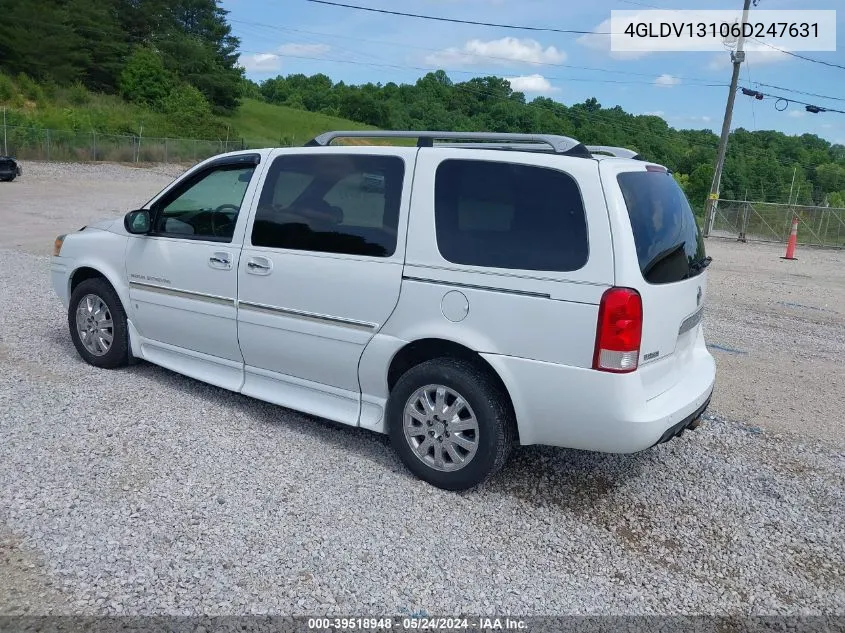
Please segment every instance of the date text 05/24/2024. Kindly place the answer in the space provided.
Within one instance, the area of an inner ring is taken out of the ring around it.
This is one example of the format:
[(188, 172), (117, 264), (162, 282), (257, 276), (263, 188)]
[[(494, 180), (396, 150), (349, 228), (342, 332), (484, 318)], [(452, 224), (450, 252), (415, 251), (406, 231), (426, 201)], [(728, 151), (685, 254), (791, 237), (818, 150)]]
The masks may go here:
[(525, 621), (517, 618), (505, 617), (477, 617), (473, 618), (459, 617), (432, 617), (416, 616), (396, 618), (391, 617), (349, 618), (317, 617), (308, 619), (308, 629), (315, 631), (342, 631), (361, 630), (365, 631), (400, 630), (442, 631), (460, 631), (464, 633), (488, 631), (526, 631), (528, 627)]

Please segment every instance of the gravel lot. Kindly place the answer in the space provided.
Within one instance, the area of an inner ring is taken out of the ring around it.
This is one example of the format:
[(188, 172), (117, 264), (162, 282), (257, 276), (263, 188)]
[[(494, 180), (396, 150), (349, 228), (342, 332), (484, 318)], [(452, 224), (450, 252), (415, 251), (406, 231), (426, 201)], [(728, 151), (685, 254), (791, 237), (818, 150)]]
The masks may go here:
[(381, 435), (331, 424), (214, 388), (148, 364), (108, 373), (83, 364), (69, 340), (65, 316), (48, 283), (46, 254), (55, 234), (142, 203), (181, 170), (168, 167), (144, 170), (113, 166), (25, 165), (23, 179), (0, 187), (0, 218), (7, 229), (0, 239), (0, 455), (0, 613), (155, 614), (305, 613), (372, 614), (424, 609), (429, 613), (603, 614), (664, 613), (765, 614), (845, 614), (845, 437), (839, 417), (845, 403), (841, 358), (845, 350), (845, 252), (799, 250), (797, 263), (778, 260), (782, 248), (708, 241), (712, 256), (707, 332), (719, 364), (718, 392), (705, 425), (673, 442), (630, 457), (533, 447), (519, 450), (502, 474), (480, 489), (458, 495), (437, 490), (407, 475)]

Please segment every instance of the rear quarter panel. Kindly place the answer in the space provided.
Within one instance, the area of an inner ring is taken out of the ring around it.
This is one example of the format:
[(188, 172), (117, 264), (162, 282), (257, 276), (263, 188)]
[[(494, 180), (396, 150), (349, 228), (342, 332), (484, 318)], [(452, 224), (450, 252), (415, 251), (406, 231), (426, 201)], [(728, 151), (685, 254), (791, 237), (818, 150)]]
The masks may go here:
[[(436, 168), (445, 159), (502, 160), (501, 155), (493, 151), (437, 148), (420, 150), (409, 217), (405, 269), (399, 301), (393, 313), (365, 352), (361, 365), (361, 386), (363, 392), (387, 396), (386, 371), (393, 356), (408, 342), (429, 338), (437, 338), (455, 342), (479, 353), (523, 358), (576, 367), (588, 367), (592, 365), (598, 307), (603, 292), (613, 284), (613, 250), (608, 219), (596, 161), (555, 155), (508, 152), (507, 162), (557, 169), (571, 175), (578, 183), (586, 216), (589, 245), (588, 261), (581, 269), (569, 272), (509, 270), (453, 264), (442, 257), (437, 244), (434, 211)], [(465, 315), (447, 317), (450, 303), (466, 305)]]

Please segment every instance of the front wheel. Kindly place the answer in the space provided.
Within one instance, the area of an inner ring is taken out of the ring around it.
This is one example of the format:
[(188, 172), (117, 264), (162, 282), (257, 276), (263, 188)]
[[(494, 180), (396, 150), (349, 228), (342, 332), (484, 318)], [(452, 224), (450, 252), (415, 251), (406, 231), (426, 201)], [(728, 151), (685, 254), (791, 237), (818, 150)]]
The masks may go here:
[(400, 378), (390, 395), (387, 414), (391, 443), (406, 466), (418, 477), (439, 488), (450, 490), (466, 490), (483, 482), (503, 466), (513, 445), (515, 423), (506, 396), (486, 371), (467, 361), (448, 358), (439, 358), (416, 365)]
[(80, 356), (89, 364), (97, 367), (111, 369), (126, 365), (129, 359), (126, 315), (118, 296), (110, 284), (103, 278), (95, 278), (83, 281), (73, 290), (68, 309), (68, 322), (72, 340)]

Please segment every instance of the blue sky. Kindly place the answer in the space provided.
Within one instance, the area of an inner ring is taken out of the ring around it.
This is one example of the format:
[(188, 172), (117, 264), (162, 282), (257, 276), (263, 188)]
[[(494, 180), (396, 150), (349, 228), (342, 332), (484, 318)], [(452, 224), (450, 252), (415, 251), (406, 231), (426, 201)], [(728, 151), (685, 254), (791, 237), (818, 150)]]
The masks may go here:
[[(412, 83), (427, 71), (442, 68), (457, 82), (488, 73), (509, 78), (530, 99), (540, 94), (570, 105), (595, 96), (604, 108), (619, 105), (631, 114), (659, 113), (672, 127), (720, 130), (728, 88), (704, 85), (709, 83), (726, 84), (730, 81), (730, 54), (726, 52), (654, 53), (636, 56), (610, 52), (608, 38), (446, 23), (378, 14), (310, 3), (305, 0), (222, 0), (235, 34), (241, 38), (241, 63), (255, 82), (278, 75), (324, 73), (334, 80), (349, 83), (381, 82)], [(595, 0), (586, 2), (566, 0), (346, 0), (351, 4), (477, 21), (591, 31), (606, 29), (612, 10), (637, 10), (647, 5), (672, 9), (741, 9), (742, 0)], [(826, 67), (765, 48), (749, 51), (740, 76), (740, 86), (758, 82), (841, 98), (839, 102), (760, 86), (761, 91), (845, 111), (845, 69)], [(845, 144), (845, 114), (830, 113), (810, 114), (800, 105), (790, 103), (783, 112), (776, 111), (774, 98), (760, 101), (739, 94), (731, 126), (752, 130), (773, 129), (789, 134), (814, 133), (833, 142)], [(759, 9), (840, 9), (837, 14), (837, 52), (807, 52), (803, 55), (845, 66), (845, 6), (841, 0), (759, 0)]]

